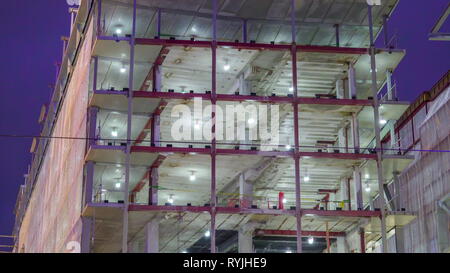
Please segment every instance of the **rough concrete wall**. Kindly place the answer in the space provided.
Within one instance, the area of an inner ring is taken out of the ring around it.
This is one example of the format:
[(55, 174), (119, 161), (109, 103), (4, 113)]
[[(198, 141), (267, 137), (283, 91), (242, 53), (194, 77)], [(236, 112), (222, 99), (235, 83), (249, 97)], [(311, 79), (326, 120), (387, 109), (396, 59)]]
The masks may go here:
[[(419, 159), (412, 164), (408, 169), (403, 172), (399, 178), (401, 185), (402, 207), (405, 207), (407, 211), (411, 211), (417, 213), (417, 218), (410, 224), (405, 227), (405, 252), (439, 252), (437, 238), (436, 202), (450, 192), (450, 153), (446, 152), (422, 152)], [(450, 100), (447, 98), (450, 91), (450, 87), (433, 103), (436, 105), (441, 104), (438, 109), (432, 109), (420, 129), (420, 136), (423, 149), (428, 149), (437, 151), (450, 150)]]
[(28, 252), (67, 252), (67, 243), (71, 241), (79, 241), (81, 230), (80, 220), (84, 160), (86, 129), (86, 120), (88, 97), (89, 68), (91, 55), (92, 35), (92, 24), (88, 31), (69, 85), (52, 136), (57, 137), (73, 137), (82, 139), (51, 139), (47, 152), (19, 233), (19, 249)]

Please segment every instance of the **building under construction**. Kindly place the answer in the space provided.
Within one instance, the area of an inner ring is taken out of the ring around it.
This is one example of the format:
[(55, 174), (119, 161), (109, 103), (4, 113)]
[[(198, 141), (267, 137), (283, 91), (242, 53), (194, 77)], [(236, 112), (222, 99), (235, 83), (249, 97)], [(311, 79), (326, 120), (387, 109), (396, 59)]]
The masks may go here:
[[(392, 74), (405, 55), (388, 33), (387, 23), (399, 0), (382, 0), (380, 5), (368, 5), (366, 0), (185, 0), (83, 0), (73, 11), (71, 34), (64, 46), (64, 54), (52, 99), (42, 110), (39, 121), (42, 125), (41, 137), (33, 140), (31, 151), (33, 155), (26, 182), (21, 188), (16, 206), (15, 245), (16, 252), (219, 252), (260, 253), (287, 252), (448, 252), (448, 233), (449, 153), (436, 153), (431, 150), (449, 150), (449, 74), (415, 106), (398, 100), (396, 84)], [(220, 110), (231, 106), (246, 110), (266, 106), (278, 109), (277, 115), (268, 110), (270, 122), (248, 111), (243, 121), (233, 119), (231, 125), (220, 122)], [(201, 131), (211, 138), (175, 139), (173, 129), (179, 118), (174, 113), (180, 106), (193, 111), (193, 115), (180, 121), (191, 136)], [(252, 130), (275, 121), (278, 125), (278, 142), (249, 137)], [(219, 137), (219, 132), (230, 131), (244, 123), (244, 139), (232, 140)], [(197, 101), (202, 101), (200, 116), (194, 110)], [(382, 48), (374, 47), (376, 38), (384, 41)]]

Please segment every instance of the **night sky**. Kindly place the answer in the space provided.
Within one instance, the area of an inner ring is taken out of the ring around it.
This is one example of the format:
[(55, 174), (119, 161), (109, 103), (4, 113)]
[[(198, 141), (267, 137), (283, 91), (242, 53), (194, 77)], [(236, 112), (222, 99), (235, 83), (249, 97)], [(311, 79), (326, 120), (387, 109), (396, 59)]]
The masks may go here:
[[(31, 135), (39, 135), (40, 127), (37, 122), (41, 106), (50, 100), (51, 92), (50, 86), (55, 80), (55, 63), (61, 59), (62, 47), (60, 37), (69, 33), (70, 18), (65, 0), (15, 0), (2, 2), (0, 6), (1, 33), (0, 48), (0, 79), (1, 97), (0, 134)], [(450, 0), (401, 0), (389, 23), (389, 31), (399, 36), (399, 48), (407, 49), (407, 54), (394, 74), (400, 99), (412, 101), (424, 91), (429, 90), (450, 67), (450, 42), (429, 41), (427, 36), (432, 27), (448, 4)], [(31, 158), (29, 151), (32, 139), (14, 138), (0, 138), (1, 159), (0, 198), (0, 235), (11, 235), (14, 221), (13, 211), (19, 186), (24, 182), (24, 176)], [(449, 21), (445, 26), (445, 31), (450, 32)], [(0, 238), (0, 244), (8, 242)]]

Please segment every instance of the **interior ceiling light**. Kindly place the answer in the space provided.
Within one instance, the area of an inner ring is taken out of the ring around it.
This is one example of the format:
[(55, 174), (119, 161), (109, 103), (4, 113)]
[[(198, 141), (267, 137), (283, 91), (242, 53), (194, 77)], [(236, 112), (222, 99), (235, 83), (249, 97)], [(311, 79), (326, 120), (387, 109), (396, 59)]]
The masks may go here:
[(210, 237), (210, 232), (211, 231), (207, 230), (204, 235), (206, 236), (204, 237)]
[(365, 189), (366, 192), (370, 192), (371, 190), (370, 185), (368, 184), (366, 184)]
[(191, 181), (195, 181), (196, 179), (195, 172), (193, 171), (191, 171), (191, 175), (189, 177), (190, 182)]
[(174, 201), (173, 194), (170, 194), (167, 201), (169, 202), (167, 203), (173, 204)]
[(370, 175), (369, 174), (365, 174), (365, 179), (369, 179), (370, 177)]
[(117, 127), (113, 127), (111, 132), (111, 136), (115, 137), (119, 136), (118, 135)]
[(309, 182), (310, 178), (309, 176), (305, 176), (304, 179), (305, 182)]
[(120, 69), (121, 74), (122, 73), (125, 73), (126, 71), (125, 65), (124, 67), (123, 65)]
[(187, 253), (187, 251), (185, 250), (183, 250), (182, 253)]
[(249, 118), (248, 120), (248, 124), (250, 124), (250, 125), (255, 123), (255, 120), (253, 118)]
[(122, 183), (118, 182), (115, 184), (115, 188), (117, 188), (117, 189), (121, 188), (121, 184)]
[(117, 28), (115, 31), (115, 33), (119, 35), (122, 34), (122, 29), (121, 28)]
[(290, 150), (291, 148), (291, 146), (289, 144), (285, 146), (286, 150)]
[(313, 237), (309, 237), (308, 240), (308, 244), (310, 244), (310, 245), (314, 243), (314, 238)]
[(285, 198), (283, 198), (282, 203), (286, 204), (285, 203), (287, 202), (287, 199)]
[(201, 127), (200, 123), (202, 123), (198, 120), (197, 119), (194, 123), (194, 129), (199, 130)]
[(229, 63), (228, 59), (223, 60), (225, 61), (225, 63), (223, 67), (224, 71), (229, 71), (231, 67)]
[(195, 26), (194, 25), (191, 29), (192, 32), (197, 32), (197, 30)]
[(289, 89), (289, 92), (293, 92), (294, 90), (293, 86), (292, 88), (291, 86)]
[(387, 122), (387, 121), (383, 119), (379, 119), (381, 120), (379, 121), (381, 125), (385, 125)]
[(101, 189), (101, 193), (102, 191), (103, 193), (107, 191), (106, 189)]
[(284, 252), (286, 253), (292, 253), (292, 250), (289, 249)]

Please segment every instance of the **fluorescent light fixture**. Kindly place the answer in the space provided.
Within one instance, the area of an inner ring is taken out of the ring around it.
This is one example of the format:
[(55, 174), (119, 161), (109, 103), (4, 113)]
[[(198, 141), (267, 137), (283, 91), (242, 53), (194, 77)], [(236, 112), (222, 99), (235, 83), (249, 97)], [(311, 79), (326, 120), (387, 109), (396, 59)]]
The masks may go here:
[(118, 135), (117, 127), (113, 127), (111, 132), (111, 136), (115, 137), (119, 136)]
[(125, 73), (126, 72), (126, 68), (125, 67), (121, 67), (120, 70), (121, 73)]
[(121, 189), (121, 183), (119, 182), (115, 184), (115, 188), (119, 189), (120, 187)]
[(291, 148), (291, 146), (289, 144), (285, 146), (286, 150), (290, 150)]
[(309, 237), (308, 240), (308, 244), (310, 244), (310, 245), (314, 243), (314, 238), (313, 237)]
[(310, 178), (309, 176), (305, 176), (304, 179), (305, 182), (309, 182)]
[(255, 122), (256, 121), (252, 118), (249, 118), (248, 120), (248, 124), (254, 124)]
[(167, 203), (173, 204), (174, 200), (173, 198), (173, 194), (170, 194), (167, 201), (169, 202)]
[(225, 71), (231, 70), (230, 69), (230, 65), (229, 64), (225, 64), (223, 68), (224, 70)]
[(185, 250), (183, 250), (182, 253), (187, 253), (187, 251)]
[(106, 192), (108, 190), (104, 189), (101, 189), (101, 192)]
[(194, 123), (194, 129), (199, 130), (201, 127), (201, 122), (198, 120), (197, 119)]
[(370, 192), (371, 190), (370, 185), (368, 184), (366, 184), (365, 189), (366, 192)]
[(207, 230), (204, 235), (206, 236), (204, 237), (210, 237), (210, 232), (211, 231)]
[(379, 121), (381, 125), (384, 125), (388, 122), (386, 120), (382, 119)]
[(292, 88), (291, 86), (289, 89), (289, 92), (293, 92), (294, 90), (293, 86)]
[(370, 175), (369, 174), (365, 174), (365, 179), (369, 179), (370, 177)]
[(192, 171), (190, 176), (189, 177), (190, 182), (191, 181), (195, 181), (196, 179), (195, 173)]
[(292, 250), (289, 249), (284, 252), (286, 253), (292, 253)]
[(282, 202), (284, 205), (287, 201), (287, 199), (285, 198), (283, 198)]
[(122, 34), (122, 29), (121, 28), (117, 28), (115, 32), (115, 33), (119, 35)]
[(191, 29), (192, 32), (197, 32), (197, 30), (195, 26), (194, 25)]

